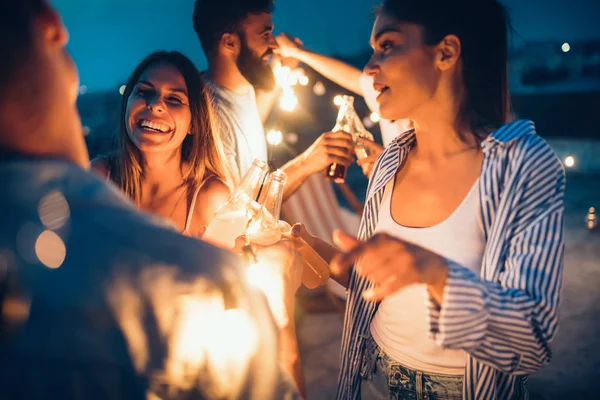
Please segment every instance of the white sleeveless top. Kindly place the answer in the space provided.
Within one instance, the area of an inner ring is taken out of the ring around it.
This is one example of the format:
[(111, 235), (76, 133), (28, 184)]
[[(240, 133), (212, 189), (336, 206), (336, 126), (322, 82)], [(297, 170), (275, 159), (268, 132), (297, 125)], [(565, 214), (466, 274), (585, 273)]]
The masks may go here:
[[(427, 290), (425, 285), (411, 285), (382, 300), (370, 327), (372, 336), (381, 349), (393, 360), (410, 368), (431, 373), (454, 375), (463, 375), (466, 362), (466, 353), (461, 350), (442, 349), (434, 340), (430, 339), (426, 312), (427, 300)], [(390, 201), (394, 183), (393, 178), (386, 186), (380, 207), (378, 223), (374, 232), (384, 232), (420, 246), (464, 266), (477, 273), (480, 271), (485, 244), (484, 234), (479, 211), (480, 207), (479, 178), (475, 183), (463, 201), (447, 219), (436, 225), (425, 228), (411, 228), (400, 225), (393, 220), (391, 214)]]

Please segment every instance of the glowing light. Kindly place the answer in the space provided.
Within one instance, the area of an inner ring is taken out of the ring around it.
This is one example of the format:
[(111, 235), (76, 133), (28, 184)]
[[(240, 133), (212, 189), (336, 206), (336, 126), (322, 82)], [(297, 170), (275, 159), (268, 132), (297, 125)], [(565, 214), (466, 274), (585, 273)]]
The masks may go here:
[(375, 124), (370, 117), (366, 116), (368, 117), (363, 118), (363, 120), (362, 121), (366, 128), (372, 128)]
[(282, 142), (283, 136), (282, 132), (278, 130), (272, 129), (267, 132), (266, 136), (267, 142), (271, 145), (276, 146), (280, 144)]
[(298, 134), (294, 132), (291, 132), (286, 135), (286, 141), (291, 144), (296, 144), (298, 141)]
[(290, 86), (294, 86), (298, 84), (300, 76), (294, 71), (292, 71), (288, 76), (287, 80), (287, 84)]
[(288, 318), (283, 298), (284, 283), (280, 272), (278, 262), (269, 263), (264, 261), (250, 265), (246, 272), (249, 283), (263, 292), (267, 298), (270, 307), (276, 322), (280, 326), (284, 326), (288, 323)]
[(336, 106), (340, 106), (343, 102), (343, 99), (341, 95), (336, 95), (333, 100), (333, 102)]
[(286, 66), (282, 66), (280, 65), (282, 64), (278, 63), (273, 67), (273, 70), (277, 84), (282, 87), (286, 87), (289, 86), (288, 81), (291, 71), (290, 67)]
[(120, 85), (119, 92), (122, 96), (123, 95), (125, 91), (126, 87), (126, 85), (122, 85), (121, 87)]
[(46, 228), (54, 230), (61, 228), (70, 217), (70, 210), (68, 202), (62, 193), (58, 191), (51, 191), (42, 198), (38, 206), (38, 213), (41, 221)]
[(11, 325), (20, 325), (26, 322), (30, 314), (30, 310), (31, 302), (29, 298), (22, 296), (13, 295), (9, 295), (4, 298), (2, 303), (0, 306), (3, 319), (7, 321), (11, 321)]
[(84, 136), (88, 136), (91, 131), (91, 129), (87, 126), (83, 126), (82, 129), (82, 133)]
[(566, 52), (570, 51), (570, 47), (569, 43), (566, 42), (562, 44), (561, 49), (562, 51), (566, 53)]
[(299, 81), (300, 85), (304, 86), (308, 85), (309, 81), (309, 78), (306, 76), (304, 75), (299, 77)]
[(259, 337), (258, 328), (245, 310), (239, 309), (225, 310), (223, 297), (217, 293), (201, 296), (183, 295), (178, 299), (178, 319), (174, 347), (171, 351), (172, 357), (168, 362), (168, 377), (178, 386), (185, 387), (191, 376), (200, 377), (206, 387), (210, 387), (215, 398), (238, 398), (238, 392), (242, 389), (249, 362), (258, 349)]
[(46, 231), (42, 232), (36, 241), (35, 248), (36, 255), (39, 261), (47, 267), (53, 269), (59, 268), (63, 263), (66, 256), (66, 248), (64, 243), (60, 237), (55, 233), (47, 229)]
[(317, 81), (313, 87), (313, 91), (315, 95), (319, 96), (323, 96), (326, 92), (326, 88), (322, 81)]
[(574, 167), (575, 163), (575, 158), (572, 156), (567, 156), (564, 160), (564, 165), (569, 168), (570, 168)]
[(369, 117), (371, 120), (372, 121), (375, 123), (379, 122), (381, 119), (378, 113), (376, 112), (372, 112)]
[(79, 94), (82, 95), (86, 94), (88, 91), (88, 89), (86, 85), (81, 85), (79, 88)]
[(282, 110), (289, 112), (294, 111), (298, 103), (298, 99), (294, 93), (291, 89), (287, 90), (284, 90), (284, 91), (280, 99), (280, 106)]
[(589, 230), (595, 229), (598, 225), (598, 220), (597, 216), (595, 212), (595, 208), (594, 207), (590, 207), (588, 213), (586, 217), (586, 225)]

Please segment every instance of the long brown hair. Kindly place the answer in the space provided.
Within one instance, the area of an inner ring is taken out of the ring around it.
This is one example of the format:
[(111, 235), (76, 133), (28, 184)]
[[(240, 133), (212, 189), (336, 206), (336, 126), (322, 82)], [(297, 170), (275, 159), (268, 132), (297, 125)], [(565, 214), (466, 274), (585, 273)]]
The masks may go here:
[(148, 56), (137, 66), (129, 78), (124, 91), (121, 104), (117, 150), (108, 162), (111, 178), (126, 194), (130, 198), (139, 205), (140, 199), (140, 186), (142, 178), (141, 153), (128, 135), (126, 125), (126, 115), (128, 99), (140, 77), (147, 69), (158, 63), (167, 63), (177, 68), (185, 80), (187, 87), (191, 119), (190, 135), (186, 136), (181, 147), (181, 162), (188, 167), (182, 170), (184, 180), (188, 187), (188, 193), (194, 192), (207, 176), (211, 174), (215, 176), (231, 187), (231, 177), (215, 127), (215, 119), (208, 92), (200, 73), (189, 59), (179, 52), (158, 51)]

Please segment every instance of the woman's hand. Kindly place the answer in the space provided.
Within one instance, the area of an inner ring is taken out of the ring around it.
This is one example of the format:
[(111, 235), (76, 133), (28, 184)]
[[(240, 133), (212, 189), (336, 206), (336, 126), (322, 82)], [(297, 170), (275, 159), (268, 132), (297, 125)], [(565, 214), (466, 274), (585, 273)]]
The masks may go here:
[(362, 294), (366, 301), (379, 301), (405, 287), (415, 284), (427, 284), (430, 293), (438, 303), (442, 304), (443, 292), (447, 277), (447, 264), (443, 258), (427, 250), (384, 233), (376, 234), (366, 241), (362, 242), (340, 231), (335, 231), (334, 240), (336, 244), (344, 253), (334, 258), (331, 264), (332, 272), (340, 274), (349, 271), (354, 264), (357, 274), (370, 280), (375, 286)]

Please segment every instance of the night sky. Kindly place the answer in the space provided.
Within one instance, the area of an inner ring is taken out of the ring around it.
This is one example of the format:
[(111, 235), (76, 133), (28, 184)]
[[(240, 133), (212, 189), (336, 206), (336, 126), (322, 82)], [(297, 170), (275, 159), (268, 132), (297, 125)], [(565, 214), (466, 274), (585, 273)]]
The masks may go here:
[[(86, 85), (91, 91), (115, 88), (122, 84), (138, 62), (152, 51), (161, 49), (181, 51), (190, 57), (200, 69), (206, 68), (206, 62), (191, 21), (194, 0), (50, 0), (62, 15), (71, 36), (68, 47), (79, 68), (81, 84)], [(372, 9), (380, 0), (277, 0), (274, 18), (276, 32), (288, 32), (301, 38), (307, 47), (328, 54), (354, 54), (366, 49), (372, 23)], [(600, 40), (600, 1), (588, 0), (503, 0), (511, 12), (513, 25), (518, 34), (526, 40), (555, 40), (559, 41)]]

